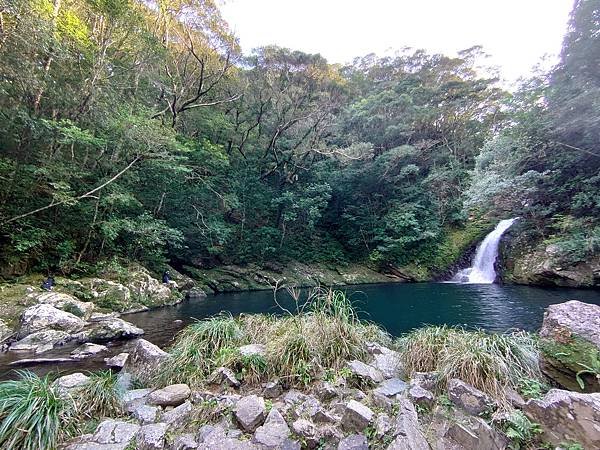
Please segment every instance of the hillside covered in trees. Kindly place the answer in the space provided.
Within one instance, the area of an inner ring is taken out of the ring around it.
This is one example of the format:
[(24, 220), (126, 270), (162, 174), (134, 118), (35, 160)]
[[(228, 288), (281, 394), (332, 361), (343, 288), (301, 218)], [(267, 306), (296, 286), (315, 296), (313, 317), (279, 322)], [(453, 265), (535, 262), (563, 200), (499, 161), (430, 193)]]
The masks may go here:
[(361, 262), (379, 270), (402, 269), (423, 278), (444, 272), (500, 218), (522, 217), (509, 252), (517, 257), (550, 246), (567, 266), (598, 258), (600, 247), (600, 0), (576, 0), (558, 66), (525, 81), (515, 93), (501, 89), (491, 70), (482, 70), (483, 52), (479, 46), (462, 51), (457, 58), (406, 49), (393, 58), (367, 55), (346, 66), (330, 64), (322, 57), (279, 47), (259, 48), (245, 56), (213, 0), (5, 0), (0, 8), (0, 265), (5, 278), (31, 271), (85, 273), (110, 260), (133, 260), (159, 271), (166, 263), (198, 267), (297, 260), (310, 264)]

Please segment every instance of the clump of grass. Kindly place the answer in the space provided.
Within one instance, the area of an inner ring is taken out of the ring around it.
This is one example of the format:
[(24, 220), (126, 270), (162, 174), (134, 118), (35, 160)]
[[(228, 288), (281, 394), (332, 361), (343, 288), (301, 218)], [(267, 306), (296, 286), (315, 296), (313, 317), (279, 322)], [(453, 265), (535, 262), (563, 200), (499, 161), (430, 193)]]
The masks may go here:
[(227, 314), (222, 314), (211, 318), (194, 323), (180, 332), (170, 352), (170, 356), (161, 368), (160, 381), (170, 383), (185, 382), (192, 385), (199, 385), (217, 366), (219, 353), (228, 348), (234, 348), (242, 343), (243, 333), (238, 320)]
[(88, 381), (77, 394), (78, 402), (86, 407), (83, 411), (83, 414), (90, 419), (95, 419), (99, 417), (117, 417), (123, 414), (121, 409), (119, 400), (121, 392), (118, 383), (116, 374), (109, 370), (90, 373)]
[(302, 320), (295, 318), (289, 318), (287, 319), (281, 319), (288, 325), (280, 327), (279, 333), (274, 334), (273, 338), (267, 346), (267, 355), (269, 366), (269, 372), (271, 376), (282, 379), (285, 383), (293, 385), (308, 385), (314, 376), (311, 351), (307, 337), (304, 333)]
[(75, 406), (71, 399), (60, 396), (52, 384), (51, 376), (40, 377), (28, 371), (20, 371), (18, 380), (5, 381), (0, 383), (0, 448), (30, 450), (49, 449), (56, 448), (58, 442), (73, 431), (75, 414)]
[(467, 331), (460, 328), (438, 327), (425, 327), (409, 334), (400, 340), (401, 352), (401, 361), (405, 370), (409, 376), (418, 371), (436, 371), (442, 384), (453, 378), (458, 378), (495, 398), (503, 405), (507, 405), (506, 392), (507, 388), (517, 389), (519, 381), (525, 378), (534, 379), (541, 379), (538, 363), (538, 350), (536, 341), (531, 335), (521, 332), (502, 334), (488, 333), (481, 331)]

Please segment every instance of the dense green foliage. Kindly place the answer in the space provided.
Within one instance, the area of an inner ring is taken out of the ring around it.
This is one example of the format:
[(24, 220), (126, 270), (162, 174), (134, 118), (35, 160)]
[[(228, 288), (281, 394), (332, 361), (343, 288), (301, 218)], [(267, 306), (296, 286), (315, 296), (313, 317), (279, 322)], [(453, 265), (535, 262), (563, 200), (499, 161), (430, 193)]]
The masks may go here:
[(116, 257), (134, 259), (158, 270), (166, 262), (199, 266), (296, 258), (309, 262), (366, 261), (379, 268), (411, 265), (421, 271), (445, 269), (471, 243), (456, 232), (469, 224), (462, 236), (480, 237), (470, 218), (524, 216), (536, 239), (554, 238), (577, 259), (599, 250), (600, 164), (599, 0), (577, 0), (559, 64), (552, 72), (527, 81), (514, 96), (498, 88), (495, 80), (478, 71), (483, 55), (477, 46), (453, 58), (416, 51), (381, 59), (369, 54), (346, 67), (329, 64), (323, 57), (275, 47), (260, 48), (245, 57), (212, 0), (120, 0), (5, 0), (0, 31), (0, 264), (8, 275), (35, 269), (66, 272), (88, 271), (100, 261)]

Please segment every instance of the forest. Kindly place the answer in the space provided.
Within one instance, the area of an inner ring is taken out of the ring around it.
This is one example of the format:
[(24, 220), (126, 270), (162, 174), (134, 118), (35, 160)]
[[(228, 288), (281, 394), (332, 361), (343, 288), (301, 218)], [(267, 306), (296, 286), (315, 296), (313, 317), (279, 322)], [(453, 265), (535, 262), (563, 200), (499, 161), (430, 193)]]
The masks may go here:
[(567, 262), (583, 261), (600, 252), (600, 0), (575, 0), (558, 64), (548, 72), (538, 72), (513, 91), (503, 88), (494, 69), (486, 66), (482, 47), (468, 48), (455, 57), (402, 48), (393, 58), (365, 55), (348, 65), (330, 64), (321, 56), (273, 46), (258, 48), (245, 55), (214, 0), (3, 0), (0, 6), (0, 265), (3, 278), (35, 271), (67, 274), (88, 273), (111, 261), (135, 261), (159, 272), (165, 265), (202, 267), (297, 260), (310, 264), (344, 264), (358, 261), (380, 270), (407, 267), (433, 273), (443, 271), (459, 258), (457, 241), (471, 243), (499, 219), (521, 216), (520, 238), (529, 245), (554, 243)]

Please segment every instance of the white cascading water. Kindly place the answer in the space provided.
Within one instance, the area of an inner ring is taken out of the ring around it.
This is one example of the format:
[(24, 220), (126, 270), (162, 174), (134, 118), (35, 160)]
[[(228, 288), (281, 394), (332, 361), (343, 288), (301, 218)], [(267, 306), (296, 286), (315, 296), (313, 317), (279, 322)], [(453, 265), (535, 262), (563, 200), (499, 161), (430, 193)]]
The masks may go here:
[(500, 221), (493, 231), (488, 234), (478, 247), (471, 267), (461, 270), (453, 277), (452, 282), (465, 283), (490, 284), (496, 280), (495, 264), (498, 254), (499, 241), (506, 230), (508, 230), (518, 218), (513, 218)]

